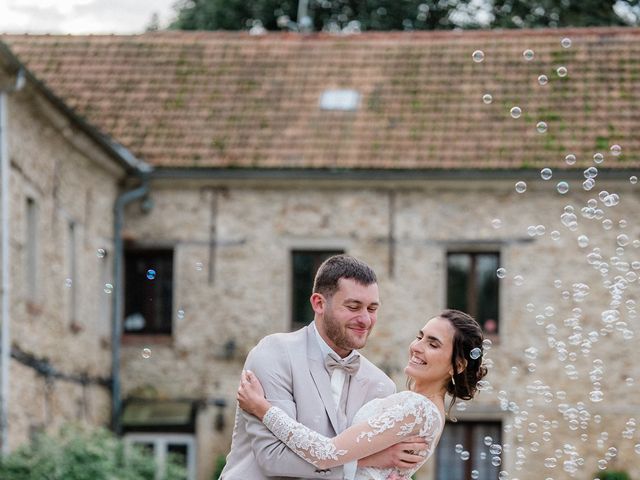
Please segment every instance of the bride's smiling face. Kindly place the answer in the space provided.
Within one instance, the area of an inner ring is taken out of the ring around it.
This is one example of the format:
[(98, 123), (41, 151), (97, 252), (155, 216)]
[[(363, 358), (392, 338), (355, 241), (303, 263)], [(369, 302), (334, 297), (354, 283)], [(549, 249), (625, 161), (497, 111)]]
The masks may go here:
[(451, 377), (453, 370), (451, 360), (455, 330), (450, 321), (440, 317), (434, 317), (420, 330), (415, 340), (409, 346), (409, 361), (405, 369), (405, 373), (414, 380), (417, 389), (429, 386), (431, 391), (435, 387), (439, 388), (445, 386)]

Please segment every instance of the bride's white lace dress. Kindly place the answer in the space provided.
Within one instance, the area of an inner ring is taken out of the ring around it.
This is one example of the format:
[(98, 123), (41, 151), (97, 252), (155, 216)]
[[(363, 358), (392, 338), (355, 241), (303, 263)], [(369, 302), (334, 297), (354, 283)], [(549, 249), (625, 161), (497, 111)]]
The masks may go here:
[(272, 433), (303, 459), (320, 469), (328, 469), (369, 455), (382, 450), (401, 441), (406, 438), (418, 435), (424, 438), (427, 444), (425, 460), (410, 469), (402, 469), (358, 468), (355, 480), (385, 480), (393, 473), (397, 473), (407, 478), (420, 468), (433, 452), (444, 426), (444, 420), (435, 404), (424, 396), (410, 391), (404, 391), (382, 399), (375, 399), (362, 406), (355, 416), (352, 426), (334, 438), (328, 438), (295, 421), (277, 407), (271, 407), (263, 418), (263, 422)]

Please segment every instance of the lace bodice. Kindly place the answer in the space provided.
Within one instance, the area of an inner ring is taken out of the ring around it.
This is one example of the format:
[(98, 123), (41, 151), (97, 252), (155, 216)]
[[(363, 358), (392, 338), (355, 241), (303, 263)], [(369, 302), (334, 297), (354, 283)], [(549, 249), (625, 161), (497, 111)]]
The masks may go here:
[[(384, 449), (408, 437), (419, 435), (427, 441), (427, 454), (425, 461), (431, 456), (444, 426), (444, 422), (435, 404), (425, 397), (414, 392), (404, 391), (382, 399), (374, 399), (363, 406), (356, 414), (352, 426), (334, 438), (328, 438), (295, 421), (277, 407), (271, 407), (263, 418), (263, 422), (272, 433), (303, 459), (320, 469), (327, 469), (362, 458)], [(355, 480), (385, 480), (395, 469), (358, 468)], [(421, 466), (423, 462), (410, 469), (397, 472), (407, 478)]]

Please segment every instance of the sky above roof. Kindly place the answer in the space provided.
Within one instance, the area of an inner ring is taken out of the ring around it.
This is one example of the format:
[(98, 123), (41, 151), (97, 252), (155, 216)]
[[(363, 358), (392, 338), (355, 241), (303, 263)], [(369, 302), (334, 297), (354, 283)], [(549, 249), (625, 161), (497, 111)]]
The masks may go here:
[(166, 26), (174, 14), (173, 6), (177, 0), (4, 0), (0, 0), (0, 33), (41, 33), (64, 34), (104, 34), (108, 33), (127, 34), (143, 32), (149, 24), (154, 12), (158, 15), (161, 27)]

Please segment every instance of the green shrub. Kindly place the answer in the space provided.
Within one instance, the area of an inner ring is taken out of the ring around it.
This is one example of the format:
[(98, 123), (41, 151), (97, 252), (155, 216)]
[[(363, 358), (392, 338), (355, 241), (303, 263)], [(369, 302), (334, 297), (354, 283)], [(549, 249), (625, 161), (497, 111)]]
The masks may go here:
[[(129, 449), (125, 456), (124, 442), (104, 428), (89, 430), (74, 426), (66, 426), (56, 436), (40, 435), (29, 445), (24, 446), (4, 458), (0, 462), (0, 479), (5, 480), (154, 480), (156, 466), (151, 455), (138, 448)], [(168, 459), (164, 480), (182, 480), (186, 478), (186, 471), (173, 460)]]
[(212, 478), (212, 480), (217, 480), (220, 478), (222, 471), (224, 468), (226, 464), (226, 458), (224, 455), (220, 455), (216, 458), (215, 462), (215, 466)]
[(593, 477), (602, 480), (631, 480), (629, 475), (623, 471), (605, 471), (596, 473)]

